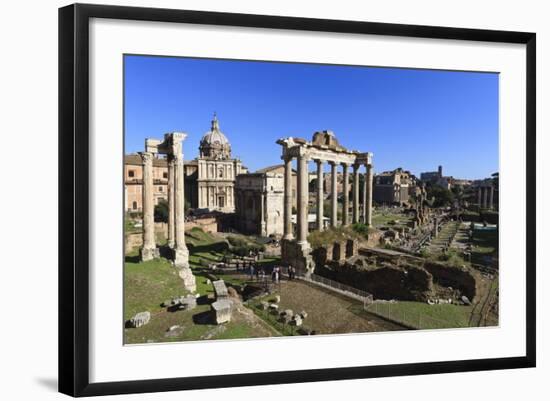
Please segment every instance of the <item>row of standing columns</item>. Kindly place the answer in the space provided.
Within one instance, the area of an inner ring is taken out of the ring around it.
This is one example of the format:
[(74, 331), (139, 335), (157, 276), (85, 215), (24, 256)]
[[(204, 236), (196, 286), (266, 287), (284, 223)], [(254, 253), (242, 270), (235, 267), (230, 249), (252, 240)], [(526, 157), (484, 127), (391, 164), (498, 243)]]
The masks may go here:
[(494, 187), (492, 186), (482, 186), (478, 187), (478, 204), (480, 208), (489, 209), (493, 209)]
[[(353, 164), (353, 207), (352, 217), (350, 221), (349, 210), (350, 204), (349, 193), (350, 189), (349, 182), (349, 168), (351, 164), (345, 163), (339, 163), (342, 165), (344, 198), (343, 202), (342, 225), (361, 222), (370, 226), (372, 221), (372, 213), (373, 173), (371, 164), (365, 164), (366, 169), (363, 195), (363, 212), (360, 216), (360, 192), (359, 188), (360, 164)], [(308, 156), (301, 153), (297, 157), (297, 242), (302, 245), (307, 243), (308, 227), (308, 210), (309, 196), (308, 173)], [(284, 238), (289, 240), (294, 238), (292, 227), (292, 157), (285, 156), (284, 161)], [(318, 230), (324, 230), (324, 177), (323, 160), (315, 160), (317, 170), (316, 207), (316, 225)], [(337, 183), (337, 174), (338, 162), (328, 162), (331, 166), (331, 186), (330, 190), (331, 196), (330, 223), (332, 227), (337, 227), (338, 223), (337, 214), (337, 202), (338, 198)]]
[[(185, 241), (184, 194), (184, 180), (183, 157), (180, 149), (176, 149), (175, 153), (167, 155), (168, 165), (168, 246), (173, 250), (174, 264), (179, 267), (188, 267), (188, 250)], [(143, 202), (143, 244), (141, 250), (141, 260), (146, 261), (158, 257), (159, 253), (155, 240), (154, 213), (154, 196), (153, 163), (154, 155), (150, 152), (142, 152), (143, 182), (142, 192)]]

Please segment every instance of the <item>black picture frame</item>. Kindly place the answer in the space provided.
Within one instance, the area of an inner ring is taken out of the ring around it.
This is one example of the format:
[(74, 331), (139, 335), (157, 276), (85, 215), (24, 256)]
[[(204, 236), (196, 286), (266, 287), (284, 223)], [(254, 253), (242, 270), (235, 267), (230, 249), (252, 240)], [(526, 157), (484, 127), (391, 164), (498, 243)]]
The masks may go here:
[[(535, 309), (536, 253), (536, 180), (536, 131), (536, 33), (440, 27), (243, 14), (99, 5), (75, 4), (59, 8), (59, 391), (72, 396), (87, 396), (274, 384), (336, 380), (534, 367), (536, 363), (536, 313)], [(88, 180), (89, 166), (88, 131), (89, 89), (88, 72), (89, 50), (89, 20), (97, 18), (281, 29), (476, 41), (526, 44), (526, 149), (527, 155), (526, 236), (526, 354), (520, 357), (403, 364), (225, 375), (95, 383), (89, 382), (89, 233), (89, 184)]]

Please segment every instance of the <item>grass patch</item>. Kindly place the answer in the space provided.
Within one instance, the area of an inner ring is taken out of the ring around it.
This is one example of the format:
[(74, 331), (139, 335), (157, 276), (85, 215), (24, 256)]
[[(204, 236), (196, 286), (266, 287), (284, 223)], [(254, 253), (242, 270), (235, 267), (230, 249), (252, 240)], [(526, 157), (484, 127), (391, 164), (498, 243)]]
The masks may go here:
[(496, 256), (498, 253), (499, 239), (498, 230), (474, 230), (473, 235), (472, 263), (486, 265), (491, 265), (491, 256)]
[[(407, 226), (410, 221), (411, 221), (411, 217), (407, 216), (406, 214), (400, 213), (381, 211), (374, 211), (372, 218), (372, 223), (374, 227), (390, 226), (399, 227)], [(396, 221), (398, 223), (391, 224)]]
[(393, 303), (373, 303), (367, 307), (367, 311), (374, 314), (406, 325), (418, 329), (428, 329), (451, 328), (470, 327), (470, 318), (473, 306), (447, 304), (437, 305), (430, 305), (426, 303), (407, 301), (401, 301)]
[(337, 241), (343, 241), (349, 239), (364, 239), (363, 235), (357, 232), (350, 227), (338, 226), (340, 227), (332, 227), (328, 229), (321, 231), (313, 231), (309, 234), (308, 239), (309, 242), (313, 248), (327, 244), (333, 243)]
[[(128, 320), (138, 312), (149, 311), (152, 319), (147, 325), (133, 329), (124, 329), (124, 342), (127, 344), (203, 340), (268, 337), (278, 334), (258, 320), (254, 321), (240, 312), (234, 311), (232, 321), (223, 325), (216, 325), (209, 319), (214, 290), (202, 271), (202, 261), (221, 261), (224, 255), (219, 249), (218, 245), (225, 242), (199, 228), (194, 228), (185, 233), (190, 252), (190, 264), (195, 275), (197, 288), (196, 292), (206, 297), (194, 310), (170, 312), (160, 306), (162, 302), (187, 293), (177, 272), (168, 260), (161, 258), (145, 262), (139, 262), (138, 252), (135, 250), (127, 255), (124, 267), (124, 319)], [(246, 283), (246, 276), (230, 275), (219, 275), (230, 285), (238, 286)], [(167, 329), (175, 324), (182, 328), (174, 334), (167, 334)], [(272, 263), (278, 259), (266, 259), (263, 263)], [(252, 311), (247, 312), (253, 316)]]

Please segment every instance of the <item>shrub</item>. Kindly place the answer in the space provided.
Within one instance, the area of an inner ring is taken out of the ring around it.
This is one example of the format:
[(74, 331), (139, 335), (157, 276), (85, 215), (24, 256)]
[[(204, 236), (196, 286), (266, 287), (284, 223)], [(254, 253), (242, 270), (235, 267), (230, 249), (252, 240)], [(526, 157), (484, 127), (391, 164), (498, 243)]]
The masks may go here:
[(369, 227), (366, 225), (362, 223), (355, 223), (350, 227), (357, 233), (367, 238), (369, 233)]
[(247, 241), (242, 238), (232, 236), (228, 236), (227, 239), (231, 245), (236, 247), (245, 246), (247, 245)]

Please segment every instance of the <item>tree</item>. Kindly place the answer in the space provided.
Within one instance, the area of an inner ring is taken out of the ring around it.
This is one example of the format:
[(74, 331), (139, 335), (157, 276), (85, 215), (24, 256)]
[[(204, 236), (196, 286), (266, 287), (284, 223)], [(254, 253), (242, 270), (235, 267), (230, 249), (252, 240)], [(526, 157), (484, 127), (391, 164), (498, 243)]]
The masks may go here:
[(154, 211), (154, 221), (157, 222), (163, 222), (167, 223), (168, 222), (168, 218), (169, 212), (168, 203), (164, 200), (160, 200), (158, 204), (155, 206)]
[(453, 193), (449, 190), (445, 188), (435, 185), (427, 188), (427, 198), (433, 198), (433, 202), (432, 207), (442, 207), (452, 205), (453, 201), (455, 197)]

